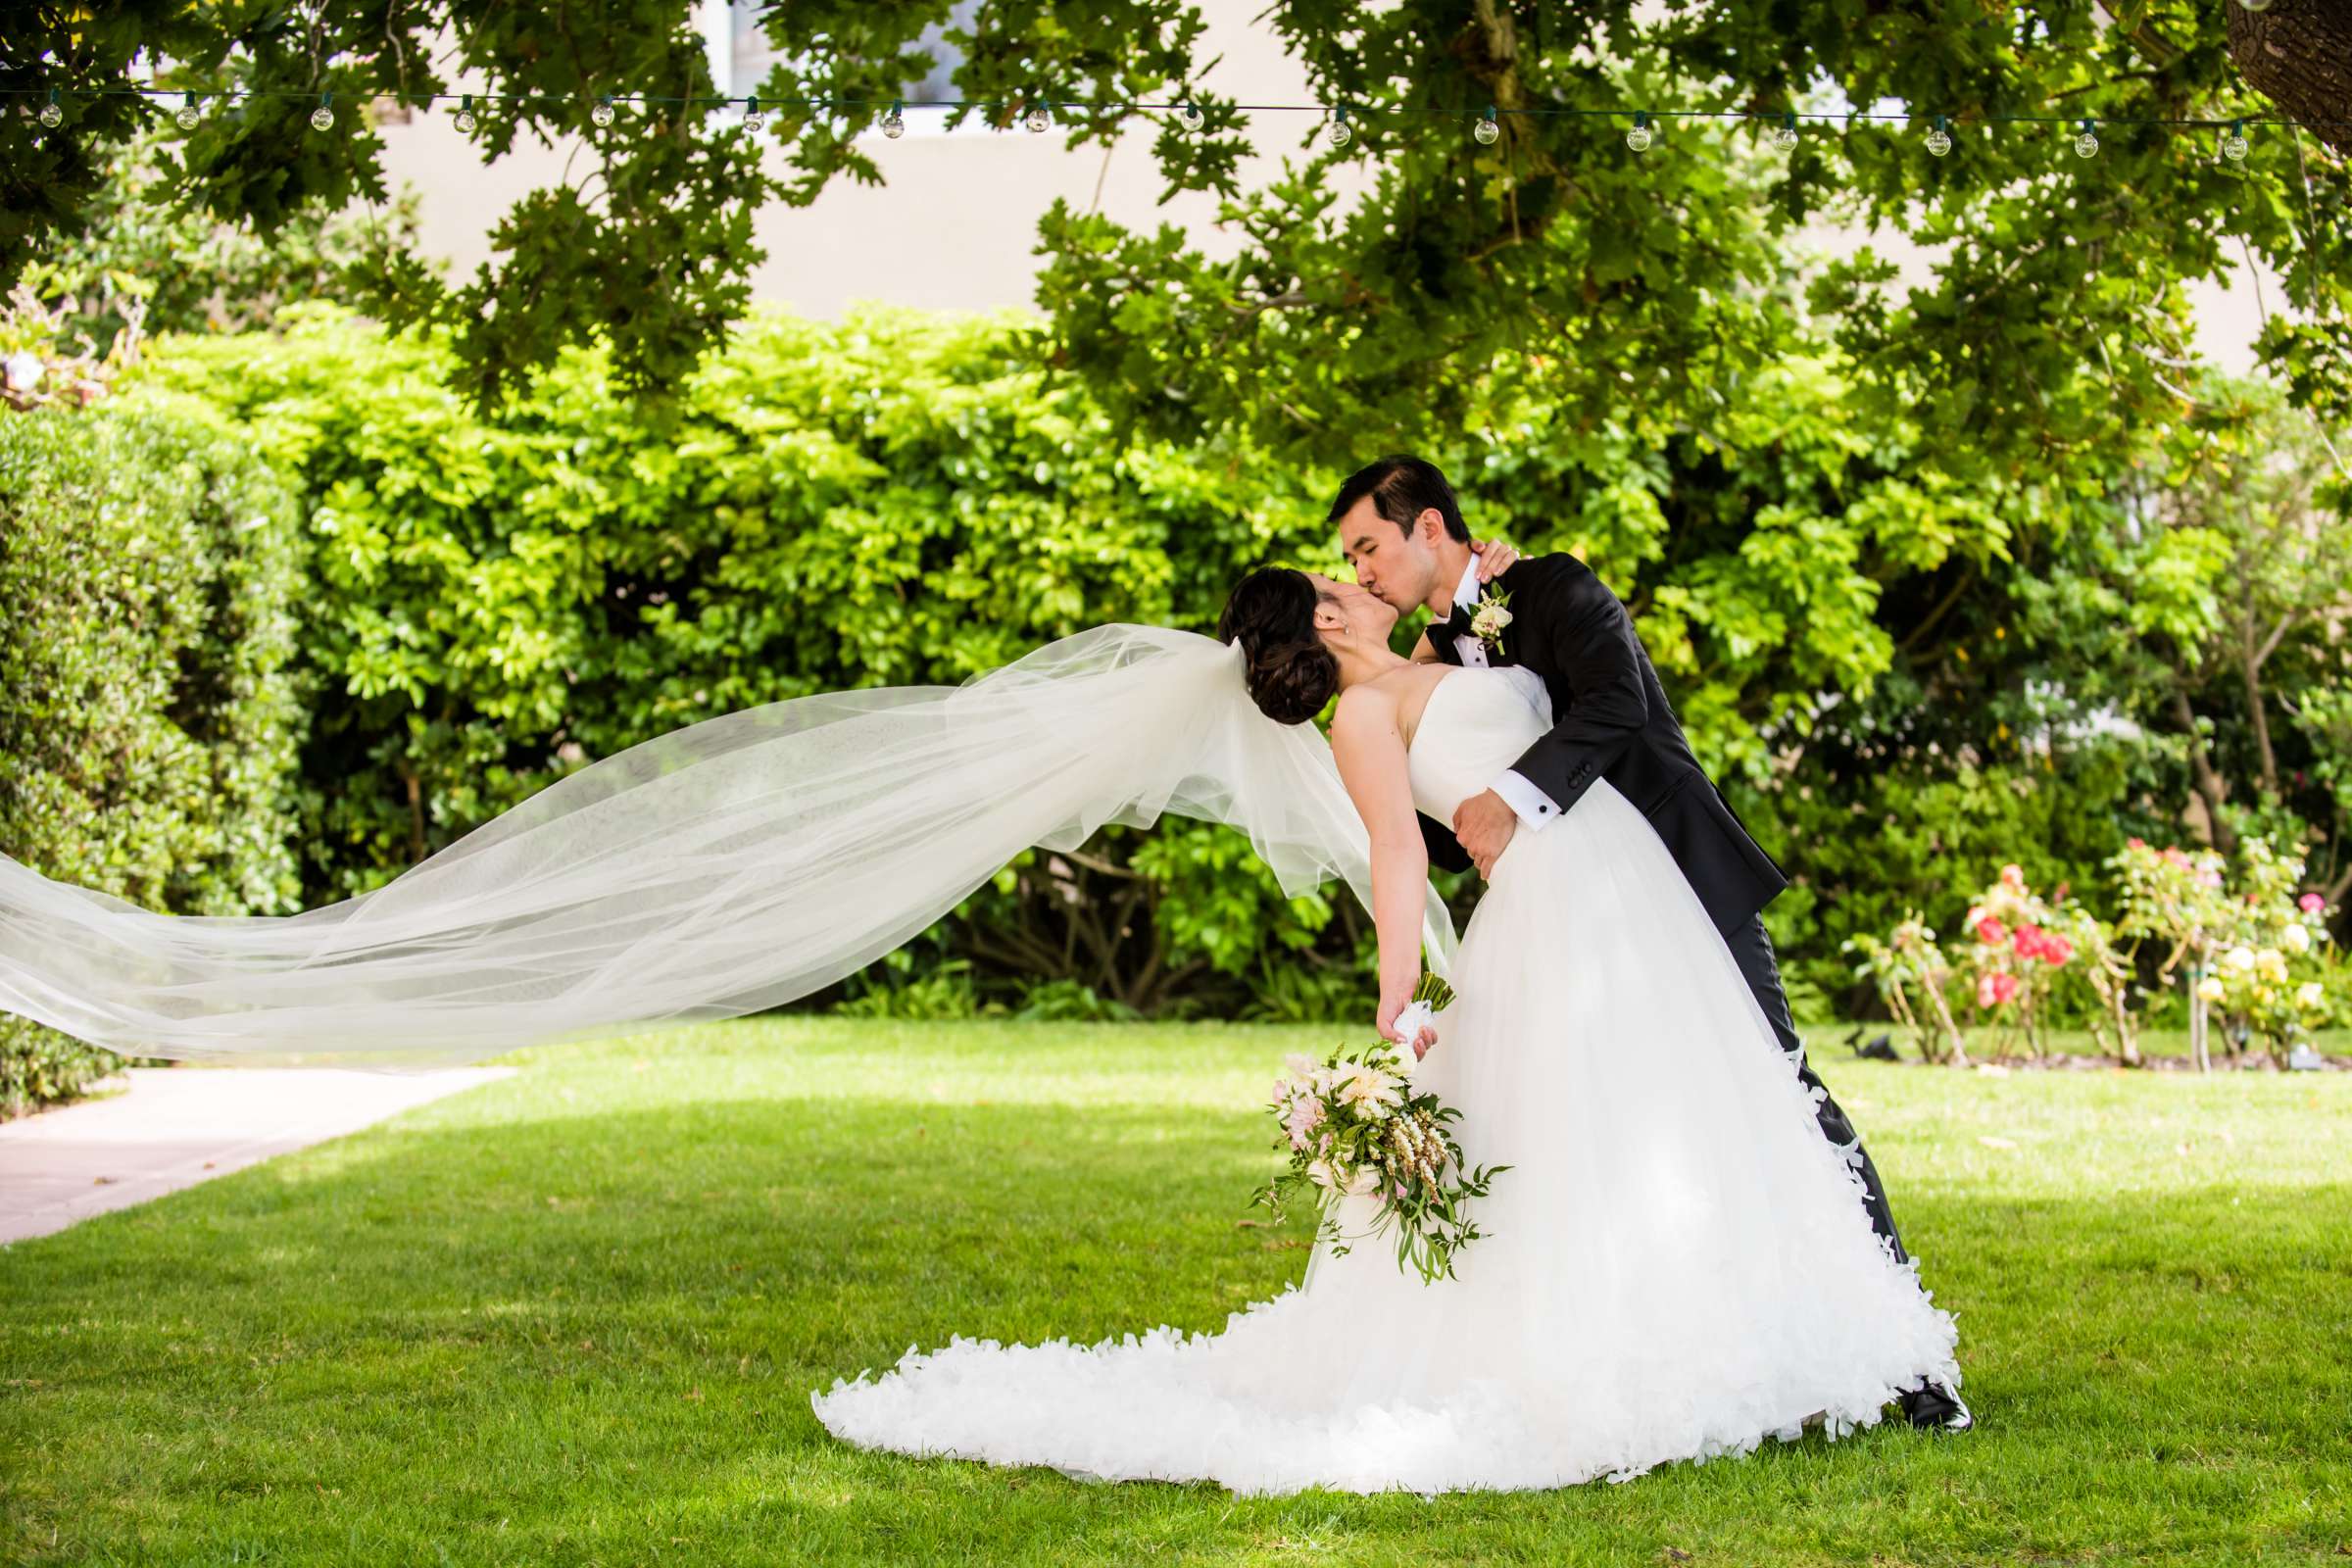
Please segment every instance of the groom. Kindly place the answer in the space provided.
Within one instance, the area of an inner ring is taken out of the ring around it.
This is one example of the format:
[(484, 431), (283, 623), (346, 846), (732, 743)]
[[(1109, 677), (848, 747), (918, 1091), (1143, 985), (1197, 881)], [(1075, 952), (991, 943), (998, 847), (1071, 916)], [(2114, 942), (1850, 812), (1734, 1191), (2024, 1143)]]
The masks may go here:
[[(1410, 456), (1391, 456), (1360, 468), (1344, 483), (1328, 514), (1360, 586), (1404, 614), (1425, 604), (1435, 617), (1412, 656), (1453, 664), (1525, 664), (1544, 678), (1557, 722), (1486, 791), (1460, 805), (1450, 833), (1422, 817), (1433, 864), (1487, 874), (1516, 832), (1541, 832), (1574, 808), (1595, 778), (1604, 778), (1649, 819), (1727, 942), (1759, 1004), (1808, 1091), (1818, 1093), (1818, 1125), (1864, 1178), (1871, 1225), (1905, 1259), (1879, 1175), (1850, 1123), (1804, 1058), (1760, 911), (1788, 884), (1783, 873), (1746, 831), (1695, 760), (1623, 604), (1581, 561), (1565, 553), (1517, 561), (1485, 588), (1452, 489), (1435, 466)], [(1974, 1420), (1953, 1390), (1928, 1383), (1901, 1396), (1904, 1412), (1915, 1426), (1964, 1432)], [(1509, 619), (1495, 632), (1498, 599)]]

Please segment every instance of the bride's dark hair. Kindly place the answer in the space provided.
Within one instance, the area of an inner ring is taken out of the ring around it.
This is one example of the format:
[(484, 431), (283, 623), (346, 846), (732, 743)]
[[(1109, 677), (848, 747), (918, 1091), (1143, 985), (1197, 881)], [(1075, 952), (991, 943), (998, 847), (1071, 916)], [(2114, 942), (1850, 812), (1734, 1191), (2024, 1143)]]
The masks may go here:
[(1234, 587), (1220, 616), (1217, 636), (1226, 643), (1238, 643), (1245, 655), (1247, 687), (1252, 699), (1268, 716), (1284, 724), (1304, 723), (1318, 713), (1340, 685), (1338, 661), (1321, 639), (1313, 620), (1320, 595), (1306, 574), (1292, 568), (1268, 567), (1253, 571)]

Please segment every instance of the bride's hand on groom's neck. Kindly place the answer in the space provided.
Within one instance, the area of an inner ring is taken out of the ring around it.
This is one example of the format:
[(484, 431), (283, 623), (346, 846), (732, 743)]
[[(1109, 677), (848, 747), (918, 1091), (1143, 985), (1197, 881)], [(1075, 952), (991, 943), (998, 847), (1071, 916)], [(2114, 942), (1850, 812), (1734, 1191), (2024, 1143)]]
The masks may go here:
[(1490, 582), (1516, 562), (1519, 558), (1514, 546), (1503, 540), (1482, 541), (1474, 538), (1470, 542), (1470, 550), (1477, 559), (1477, 575), (1481, 585)]

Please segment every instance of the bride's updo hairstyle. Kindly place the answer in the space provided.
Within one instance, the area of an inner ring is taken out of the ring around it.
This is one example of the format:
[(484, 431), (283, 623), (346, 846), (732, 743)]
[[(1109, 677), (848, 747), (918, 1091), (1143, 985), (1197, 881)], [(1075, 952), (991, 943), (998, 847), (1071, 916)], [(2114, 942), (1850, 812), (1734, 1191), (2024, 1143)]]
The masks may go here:
[(1339, 664), (1313, 623), (1319, 597), (1312, 581), (1302, 571), (1269, 566), (1252, 572), (1234, 587), (1219, 619), (1218, 634), (1221, 641), (1238, 644), (1244, 653), (1247, 687), (1253, 701), (1270, 718), (1288, 725), (1309, 721), (1339, 688)]

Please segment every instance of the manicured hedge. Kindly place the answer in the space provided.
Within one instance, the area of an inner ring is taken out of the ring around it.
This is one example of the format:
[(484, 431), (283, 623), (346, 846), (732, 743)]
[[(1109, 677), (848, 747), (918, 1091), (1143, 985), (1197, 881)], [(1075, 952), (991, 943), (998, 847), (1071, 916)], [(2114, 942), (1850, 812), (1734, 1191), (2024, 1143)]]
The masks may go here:
[[(147, 409), (0, 415), (0, 850), (42, 872), (176, 913), (281, 912), (299, 908), (300, 881), (292, 855), (296, 748), (305, 708), (291, 669), (302, 568), (298, 506), (271, 466), (191, 411), (159, 399)], [(0, 1013), (0, 1115), (72, 1094), (112, 1067), (114, 1058), (22, 1018)]]

